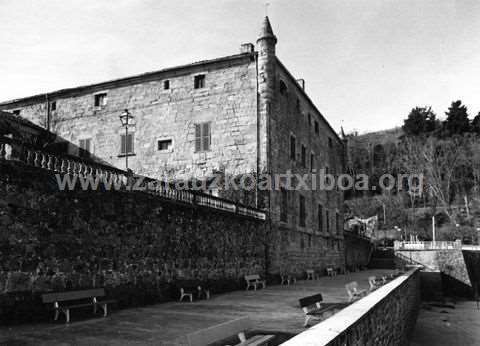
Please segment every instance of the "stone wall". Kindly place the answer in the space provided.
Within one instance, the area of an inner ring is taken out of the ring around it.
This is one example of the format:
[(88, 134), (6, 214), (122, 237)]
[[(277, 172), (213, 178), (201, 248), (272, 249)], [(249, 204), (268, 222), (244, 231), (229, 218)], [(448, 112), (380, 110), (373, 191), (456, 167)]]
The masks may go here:
[(426, 266), (428, 271), (439, 271), (448, 276), (466, 285), (471, 287), (471, 284), (464, 258), (463, 254), (461, 250), (396, 250), (396, 254), (400, 254), (404, 257)]
[[(208, 208), (172, 202), (143, 192), (117, 191), (60, 191), (51, 172), (14, 163), (0, 161), (0, 273), (0, 292), (10, 292), (31, 290), (63, 289), (93, 286), (92, 280), (97, 280), (96, 286), (146, 285), (154, 289), (160, 285), (186, 279), (240, 283), (244, 274), (265, 272), (266, 234), (263, 221)], [(6, 280), (6, 272), (11, 277), (18, 277), (20, 282), (16, 284), (11, 280)], [(25, 273), (27, 279), (22, 281), (21, 273)], [(54, 276), (58, 282), (53, 284)]]
[[(317, 175), (320, 170), (328, 169), (331, 174), (343, 174), (342, 143), (299, 84), (276, 57), (273, 62), (275, 63), (275, 87), (270, 119), (270, 166), (271, 172), (283, 174), (289, 172), (307, 176), (305, 180), (310, 187), (314, 186), (312, 182), (313, 174)], [(282, 192), (278, 190), (272, 191), (270, 212), (273, 226), (278, 237), (277, 246), (273, 251), (274, 266), (282, 268), (294, 265), (305, 268), (317, 268), (321, 273), (328, 264), (344, 269), (345, 265), (343, 231), (343, 193), (335, 188), (330, 191), (320, 190), (317, 183), (317, 187), (287, 192), (287, 220), (281, 220)], [(305, 197), (305, 225), (300, 224), (300, 196)], [(290, 157), (290, 136), (296, 137), (296, 149), (295, 160)], [(302, 163), (302, 144), (306, 149), (305, 167)], [(323, 207), (321, 220), (319, 216), (319, 204)], [(286, 86), (284, 91), (279, 90), (282, 82)], [(338, 226), (335, 219), (337, 212), (340, 221)], [(313, 153), (313, 166), (310, 158)]]
[(354, 346), (373, 345), (377, 346), (388, 345), (408, 345), (414, 328), (421, 303), (420, 298), (420, 281), (418, 269), (413, 269), (383, 286), (329, 318), (282, 344), (284, 346), (320, 346), (324, 345), (333, 346), (341, 346), (345, 345)]
[(358, 236), (350, 232), (344, 232), (345, 250), (345, 264), (348, 270), (354, 269), (362, 267), (364, 268), (368, 266), (369, 263), (372, 256), (373, 249), (373, 245), (371, 241), (367, 239)]

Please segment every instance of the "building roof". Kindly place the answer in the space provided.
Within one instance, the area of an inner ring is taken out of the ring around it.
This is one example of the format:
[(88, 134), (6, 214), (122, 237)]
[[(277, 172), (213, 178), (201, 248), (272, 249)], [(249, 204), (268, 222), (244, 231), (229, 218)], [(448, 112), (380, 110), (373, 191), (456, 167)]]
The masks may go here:
[(277, 39), (273, 32), (268, 16), (266, 16), (263, 21), (261, 29), (257, 41), (261, 39), (269, 38), (273, 38), (275, 41), (276, 43)]
[(68, 97), (74, 95), (90, 92), (94, 92), (103, 90), (114, 87), (133, 84), (153, 80), (158, 80), (159, 78), (172, 77), (184, 74), (189, 70), (206, 66), (207, 65), (225, 64), (229, 66), (236, 63), (240, 63), (245, 59), (252, 59), (255, 53), (248, 52), (207, 60), (200, 61), (189, 64), (172, 67), (145, 73), (117, 79), (59, 90), (11, 100), (0, 102), (0, 107), (5, 106), (12, 106), (16, 104), (24, 104), (35, 103), (41, 101), (45, 101), (45, 97), (54, 98)]

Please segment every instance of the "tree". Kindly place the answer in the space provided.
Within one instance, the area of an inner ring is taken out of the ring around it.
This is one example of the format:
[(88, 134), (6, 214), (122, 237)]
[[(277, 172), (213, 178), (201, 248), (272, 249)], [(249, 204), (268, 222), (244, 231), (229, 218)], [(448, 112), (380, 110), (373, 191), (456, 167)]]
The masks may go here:
[(411, 135), (416, 136), (429, 133), (434, 131), (438, 127), (439, 123), (436, 119), (436, 115), (431, 109), (431, 107), (416, 107), (411, 110), (408, 116), (404, 121), (403, 129), (407, 135)]
[(458, 100), (453, 102), (446, 113), (447, 117), (444, 123), (444, 127), (445, 135), (450, 136), (464, 133), (470, 131), (470, 123), (468, 118), (467, 107), (462, 105), (462, 101)]
[(480, 134), (480, 112), (479, 112), (472, 121), (471, 126), (471, 131), (475, 133)]

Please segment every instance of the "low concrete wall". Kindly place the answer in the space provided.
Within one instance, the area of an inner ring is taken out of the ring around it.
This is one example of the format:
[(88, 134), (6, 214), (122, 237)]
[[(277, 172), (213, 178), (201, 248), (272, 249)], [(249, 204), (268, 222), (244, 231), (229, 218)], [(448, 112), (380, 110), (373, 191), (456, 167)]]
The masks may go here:
[(356, 345), (360, 346), (369, 345), (407, 345), (414, 328), (420, 305), (420, 282), (419, 269), (415, 268), (402, 275), (371, 293), (367, 296), (313, 327), (282, 344), (282, 346), (320, 346), (325, 345), (334, 346), (347, 345), (351, 346)]

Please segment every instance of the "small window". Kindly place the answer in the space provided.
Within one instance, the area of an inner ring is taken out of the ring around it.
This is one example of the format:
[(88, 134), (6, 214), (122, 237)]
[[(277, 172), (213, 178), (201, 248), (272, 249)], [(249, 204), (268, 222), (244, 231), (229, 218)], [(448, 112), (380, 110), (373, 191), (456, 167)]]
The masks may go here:
[(164, 140), (158, 140), (157, 145), (157, 150), (160, 151), (170, 151), (172, 147), (172, 140), (170, 139), (166, 139)]
[(132, 133), (127, 135), (123, 134), (120, 137), (121, 141), (120, 146), (120, 154), (123, 155), (127, 155), (134, 154), (134, 136)]
[(292, 135), (291, 134), (290, 141), (290, 158), (291, 160), (295, 160), (296, 158), (296, 138)]
[(315, 133), (318, 134), (319, 134), (319, 124), (316, 120), (315, 122), (315, 126), (314, 124), (315, 129)]
[(333, 146), (333, 141), (331, 137), (329, 137), (328, 140), (328, 144), (329, 148), (332, 148)]
[(94, 103), (95, 107), (101, 107), (106, 105), (107, 101), (107, 94), (105, 93), (99, 93), (101, 94), (96, 94), (94, 97)]
[(326, 233), (329, 233), (330, 231), (330, 221), (329, 210), (327, 210), (325, 211), (326, 227)]
[(310, 171), (313, 171), (315, 168), (315, 158), (314, 153), (311, 153), (310, 156)]
[(339, 215), (338, 211), (335, 216), (336, 216), (336, 227), (335, 232), (338, 234), (342, 233), (341, 232), (340, 213)]
[(163, 82), (163, 86), (164, 90), (169, 90), (170, 88), (170, 81), (168, 80), (166, 80)]
[(318, 206), (318, 230), (319, 232), (323, 232), (323, 219), (324, 221), (323, 214), (323, 207), (320, 203)]
[(79, 152), (79, 156), (82, 157), (89, 157), (91, 152), (92, 152), (92, 144), (91, 146), (92, 141), (91, 138), (87, 138), (85, 139), (80, 139), (79, 142), (79, 148), (80, 148)]
[(211, 123), (207, 122), (205, 123), (195, 124), (195, 152), (202, 152), (210, 150), (211, 142), (211, 133), (210, 124)]
[(51, 111), (55, 111), (57, 107), (56, 106), (56, 101), (54, 101), (50, 103), (50, 109)]
[(306, 168), (306, 148), (303, 144), (301, 147), (301, 163), (303, 168)]
[(281, 195), (280, 214), (280, 220), (284, 222), (287, 222), (288, 218), (288, 193), (286, 189), (282, 187), (281, 190)]
[(299, 195), (299, 225), (301, 226), (305, 226), (306, 224), (306, 214), (305, 201), (305, 197), (301, 195)]
[(308, 125), (311, 126), (311, 115), (309, 112), (307, 116), (308, 118)]
[(195, 89), (204, 88), (205, 86), (205, 75), (198, 75), (194, 77), (194, 87)]
[(286, 84), (281, 80), (280, 79), (279, 86), (279, 90), (281, 95), (287, 95), (288, 90)]
[(300, 101), (297, 97), (296, 102), (296, 111), (299, 112), (300, 112), (301, 108), (300, 103)]
[(19, 109), (15, 110), (13, 110), (12, 113), (16, 115), (20, 115), (21, 114), (21, 110)]

